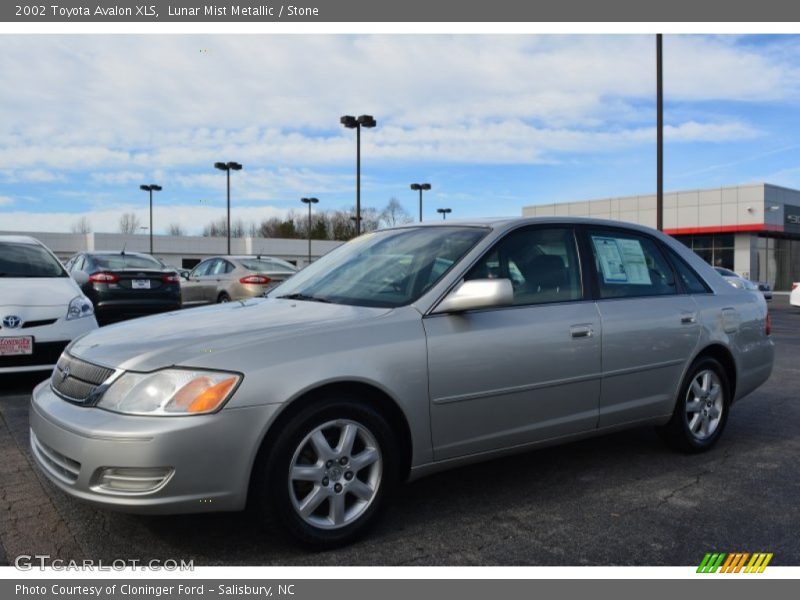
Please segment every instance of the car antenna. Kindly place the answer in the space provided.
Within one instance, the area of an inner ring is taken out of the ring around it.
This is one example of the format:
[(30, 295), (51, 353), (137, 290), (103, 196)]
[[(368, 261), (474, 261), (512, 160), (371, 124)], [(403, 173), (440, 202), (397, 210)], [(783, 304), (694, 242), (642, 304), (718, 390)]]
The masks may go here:
[(126, 241), (123, 245), (123, 247), (120, 254), (123, 256), (125, 256), (125, 251), (127, 242)]

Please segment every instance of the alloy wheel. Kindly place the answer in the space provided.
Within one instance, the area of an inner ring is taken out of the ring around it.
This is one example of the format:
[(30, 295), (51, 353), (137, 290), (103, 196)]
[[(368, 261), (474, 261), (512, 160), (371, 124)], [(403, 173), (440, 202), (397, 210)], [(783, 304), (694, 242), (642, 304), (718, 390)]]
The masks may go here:
[(374, 435), (363, 425), (351, 420), (340, 419), (327, 422), (313, 429), (300, 443), (295, 451), (290, 465), (288, 478), (289, 494), (293, 508), (303, 521), (315, 527), (325, 529), (338, 529), (351, 524), (364, 514), (377, 496), (383, 472), (383, 462), (379, 445)]
[(689, 431), (697, 440), (705, 440), (712, 436), (720, 424), (724, 408), (724, 389), (717, 373), (710, 369), (704, 369), (696, 373), (687, 391), (685, 403), (685, 415)]

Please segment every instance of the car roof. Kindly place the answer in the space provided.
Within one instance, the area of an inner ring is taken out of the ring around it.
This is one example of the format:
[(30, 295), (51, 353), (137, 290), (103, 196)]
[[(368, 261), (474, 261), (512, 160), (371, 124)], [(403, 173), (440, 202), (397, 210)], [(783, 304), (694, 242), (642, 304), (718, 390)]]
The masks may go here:
[(135, 256), (157, 259), (149, 254), (137, 252), (133, 252), (105, 251), (83, 251), (84, 254), (91, 256), (118, 256), (122, 255), (127, 256)]
[(0, 235), (0, 241), (10, 243), (27, 244), (43, 246), (43, 244), (38, 240), (30, 236), (14, 235)]
[(645, 232), (650, 232), (654, 231), (652, 227), (629, 222), (587, 217), (565, 216), (539, 216), (537, 217), (494, 217), (467, 219), (452, 219), (436, 221), (410, 223), (391, 228), (396, 229), (419, 227), (443, 227), (450, 226), (489, 227), (495, 229), (511, 228), (522, 225), (547, 224), (588, 225), (628, 229)]

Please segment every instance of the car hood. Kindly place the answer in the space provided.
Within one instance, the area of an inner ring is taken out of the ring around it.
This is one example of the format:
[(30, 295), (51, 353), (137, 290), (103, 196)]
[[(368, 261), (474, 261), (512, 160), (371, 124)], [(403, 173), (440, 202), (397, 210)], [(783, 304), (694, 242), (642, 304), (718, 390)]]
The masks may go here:
[(20, 306), (24, 307), (43, 306), (61, 306), (66, 307), (72, 299), (82, 294), (80, 289), (71, 277), (24, 278), (10, 278), (2, 277), (0, 281), (0, 306)]
[(69, 349), (72, 355), (90, 362), (116, 368), (147, 371), (179, 364), (190, 365), (195, 358), (204, 357), (206, 363), (209, 354), (220, 353), (248, 344), (274, 341), (306, 332), (312, 329), (376, 318), (391, 310), (282, 299), (252, 299), (243, 301), (190, 309), (137, 319), (101, 328), (77, 340)]

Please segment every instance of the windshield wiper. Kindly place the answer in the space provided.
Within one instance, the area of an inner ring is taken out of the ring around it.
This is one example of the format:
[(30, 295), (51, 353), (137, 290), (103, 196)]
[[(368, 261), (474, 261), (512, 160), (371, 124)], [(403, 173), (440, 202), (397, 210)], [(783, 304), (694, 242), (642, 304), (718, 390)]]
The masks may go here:
[(331, 301), (327, 299), (320, 297), (309, 295), (302, 293), (293, 293), (276, 297), (279, 299), (285, 299), (296, 300), (311, 301), (325, 303), (331, 303)]

